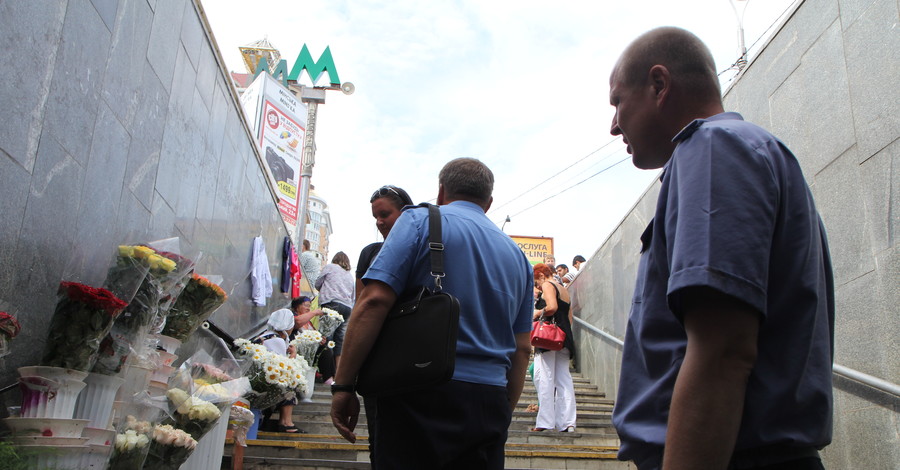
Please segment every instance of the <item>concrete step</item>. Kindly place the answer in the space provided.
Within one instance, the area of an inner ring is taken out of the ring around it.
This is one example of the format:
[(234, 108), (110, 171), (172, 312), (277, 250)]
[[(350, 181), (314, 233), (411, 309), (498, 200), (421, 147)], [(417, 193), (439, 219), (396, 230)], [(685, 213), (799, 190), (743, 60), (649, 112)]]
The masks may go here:
[[(327, 468), (368, 468), (368, 456), (367, 445), (363, 439), (354, 444), (328, 441), (277, 441), (253, 440), (248, 442), (244, 457), (245, 469), (262, 468), (270, 469)], [(506, 468), (579, 469), (619, 469), (634, 468), (615, 459), (617, 446), (573, 444), (508, 443), (506, 447)], [(231, 456), (231, 448), (226, 448), (226, 456)], [(222, 466), (229, 463), (227, 457)]]

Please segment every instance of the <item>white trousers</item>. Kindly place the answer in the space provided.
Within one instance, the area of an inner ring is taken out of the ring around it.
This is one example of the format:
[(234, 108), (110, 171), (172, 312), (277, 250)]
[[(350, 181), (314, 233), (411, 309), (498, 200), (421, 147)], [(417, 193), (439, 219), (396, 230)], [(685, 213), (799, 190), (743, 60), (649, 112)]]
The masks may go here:
[(569, 426), (576, 426), (576, 405), (573, 381), (569, 369), (569, 359), (570, 355), (568, 349), (565, 348), (559, 351), (545, 351), (534, 356), (534, 381), (538, 396), (539, 404), (539, 410), (535, 427), (563, 431)]

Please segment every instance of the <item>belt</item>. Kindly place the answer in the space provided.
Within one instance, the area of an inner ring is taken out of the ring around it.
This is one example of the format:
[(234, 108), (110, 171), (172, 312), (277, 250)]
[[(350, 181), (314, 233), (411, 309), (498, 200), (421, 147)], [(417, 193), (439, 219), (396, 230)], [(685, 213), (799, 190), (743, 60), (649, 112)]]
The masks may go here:
[(762, 467), (807, 458), (820, 458), (817, 449), (813, 447), (795, 447), (783, 446), (772, 446), (741, 450), (734, 453), (729, 463), (728, 470), (742, 470)]

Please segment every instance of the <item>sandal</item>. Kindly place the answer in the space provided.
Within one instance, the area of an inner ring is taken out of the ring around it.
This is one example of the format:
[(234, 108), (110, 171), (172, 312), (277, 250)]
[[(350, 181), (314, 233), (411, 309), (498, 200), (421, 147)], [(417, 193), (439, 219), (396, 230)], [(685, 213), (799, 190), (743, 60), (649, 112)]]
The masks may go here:
[(573, 433), (577, 431), (576, 430), (575, 426), (568, 426), (567, 428), (559, 432)]
[(532, 429), (531, 430), (531, 431), (536, 432), (542, 432), (547, 430), (547, 428), (544, 428), (536, 427)]
[(279, 424), (277, 428), (277, 432), (286, 433), (301, 433), (299, 429), (295, 426), (287, 426), (281, 425)]

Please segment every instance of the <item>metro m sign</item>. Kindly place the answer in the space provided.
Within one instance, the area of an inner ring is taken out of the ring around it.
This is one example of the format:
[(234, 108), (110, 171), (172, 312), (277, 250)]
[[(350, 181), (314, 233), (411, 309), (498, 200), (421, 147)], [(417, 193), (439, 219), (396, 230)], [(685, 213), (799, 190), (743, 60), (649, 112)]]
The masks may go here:
[[(304, 44), (289, 74), (287, 72), (287, 64), (286, 60), (280, 60), (272, 74), (273, 78), (280, 79), (283, 85), (287, 86), (289, 80), (297, 82), (303, 70), (306, 70), (314, 86), (323, 73), (327, 71), (330, 85), (336, 87), (340, 87), (341, 83), (330, 50), (330, 46), (327, 46), (317, 61), (314, 61), (308, 49), (306, 44)], [(259, 61), (254, 72), (254, 78), (264, 71), (268, 71), (268, 64), (264, 55)]]

